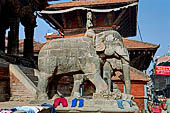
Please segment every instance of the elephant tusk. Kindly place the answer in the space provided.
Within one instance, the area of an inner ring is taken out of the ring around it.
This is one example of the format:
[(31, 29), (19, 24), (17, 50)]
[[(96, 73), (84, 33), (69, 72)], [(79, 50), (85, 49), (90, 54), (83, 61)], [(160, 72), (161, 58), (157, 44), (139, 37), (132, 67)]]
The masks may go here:
[(131, 62), (124, 57), (115, 51), (115, 52), (118, 56), (122, 58), (129, 63)]

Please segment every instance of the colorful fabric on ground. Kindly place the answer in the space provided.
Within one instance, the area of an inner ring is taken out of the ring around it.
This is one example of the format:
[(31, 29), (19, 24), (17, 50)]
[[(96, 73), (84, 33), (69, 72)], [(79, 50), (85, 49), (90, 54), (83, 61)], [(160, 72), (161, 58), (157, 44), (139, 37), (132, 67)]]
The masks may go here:
[(0, 113), (11, 113), (13, 112), (9, 109), (0, 109)]
[(82, 99), (78, 99), (76, 98), (72, 100), (72, 106), (70, 107), (76, 107), (77, 105), (77, 101), (79, 101), (79, 106), (77, 107), (83, 107), (84, 103), (84, 100)]
[(10, 110), (14, 112), (15, 111), (26, 111), (28, 113), (37, 113), (43, 109), (43, 107), (39, 106), (18, 106), (20, 107), (16, 107)]
[(55, 109), (61, 102), (63, 107), (67, 107), (68, 105), (67, 100), (64, 98), (56, 98), (54, 101), (53, 107), (54, 105)]
[(53, 105), (44, 103), (45, 104), (40, 105), (42, 106), (46, 106), (49, 107), (51, 112), (49, 113), (56, 113), (55, 109)]
[(24, 111), (28, 113), (36, 113), (36, 111), (34, 111), (34, 109), (29, 106), (20, 106), (18, 107), (14, 107), (18, 110), (16, 111)]
[(117, 101), (116, 99), (117, 103), (117, 104), (120, 109), (124, 109), (122, 102), (125, 101), (129, 103), (131, 108), (132, 106), (132, 102), (129, 100), (118, 99)]

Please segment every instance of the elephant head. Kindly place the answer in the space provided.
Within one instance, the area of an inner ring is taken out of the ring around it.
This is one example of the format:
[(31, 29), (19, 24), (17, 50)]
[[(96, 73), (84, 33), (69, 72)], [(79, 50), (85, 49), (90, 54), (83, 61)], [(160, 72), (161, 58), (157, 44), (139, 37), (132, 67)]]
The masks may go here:
[(127, 48), (125, 47), (123, 43), (123, 39), (122, 39), (120, 34), (116, 31), (110, 30), (112, 31), (105, 31), (100, 33), (96, 35), (96, 51), (101, 59), (101, 63), (104, 64), (100, 66), (103, 66), (103, 79), (108, 83), (109, 89), (110, 91), (111, 89), (111, 75), (115, 74), (113, 72), (117, 70), (122, 72), (125, 85), (126, 89), (126, 93), (130, 93), (130, 75), (129, 60), (129, 56)]
[(123, 41), (120, 34), (116, 31), (110, 30), (112, 31), (108, 31), (102, 32), (96, 35), (96, 51), (98, 52), (102, 52), (105, 53), (103, 54), (107, 56), (111, 56), (115, 55), (113, 56), (124, 55), (128, 55), (128, 52), (126, 47), (124, 46)]

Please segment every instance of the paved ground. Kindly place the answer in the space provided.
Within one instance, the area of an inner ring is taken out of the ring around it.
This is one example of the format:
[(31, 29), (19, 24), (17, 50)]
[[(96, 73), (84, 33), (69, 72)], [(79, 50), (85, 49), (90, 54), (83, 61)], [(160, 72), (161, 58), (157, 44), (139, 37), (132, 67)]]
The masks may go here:
[[(8, 102), (0, 102), (0, 108), (3, 109), (1, 108), (6, 108), (10, 109), (18, 106), (26, 106), (31, 105), (29, 106), (34, 105), (36, 104), (31, 104), (28, 102), (20, 102), (14, 101), (10, 101)], [(38, 105), (37, 103), (36, 105)]]

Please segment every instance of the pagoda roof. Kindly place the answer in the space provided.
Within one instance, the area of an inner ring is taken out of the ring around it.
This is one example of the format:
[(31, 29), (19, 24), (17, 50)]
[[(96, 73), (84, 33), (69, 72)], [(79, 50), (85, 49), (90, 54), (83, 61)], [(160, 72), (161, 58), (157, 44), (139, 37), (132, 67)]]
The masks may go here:
[(126, 38), (123, 38), (123, 41), (125, 45), (128, 49), (129, 50), (133, 50), (133, 49), (137, 50), (144, 49), (151, 49), (149, 50), (153, 49), (156, 49), (160, 47), (159, 43), (158, 45), (156, 44), (154, 44), (146, 42), (139, 41)]
[[(63, 31), (64, 35), (75, 35), (85, 33), (86, 29), (85, 25), (86, 23), (86, 15), (89, 10), (93, 13), (93, 27), (96, 33), (109, 30), (116, 30), (124, 37), (136, 36), (137, 15), (138, 5), (138, 0), (81, 0), (79, 1), (73, 1), (54, 4), (49, 5), (45, 10), (41, 11), (39, 16), (45, 20), (50, 26), (57, 30), (59, 30)], [(110, 18), (108, 14), (110, 14)]]
[(91, 6), (92, 7), (93, 6), (100, 5), (115, 4), (125, 4), (129, 3), (127, 4), (131, 3), (138, 2), (138, 0), (90, 0), (86, 1), (73, 1), (60, 3), (54, 4), (49, 5), (47, 8), (47, 9), (50, 8), (60, 8), (64, 7), (62, 8), (74, 7), (87, 6)]
[(164, 63), (166, 62), (170, 62), (170, 56), (169, 55), (167, 56), (158, 57), (156, 60), (156, 65), (160, 65), (162, 63), (166, 64)]
[(158, 44), (154, 44), (146, 42), (139, 41), (125, 38), (123, 38), (123, 41), (129, 52), (130, 60), (131, 60), (130, 63), (131, 66), (136, 68), (142, 71), (147, 69), (149, 66), (151, 62), (152, 61), (155, 54), (157, 50), (160, 46), (159, 44), (157, 45)]

